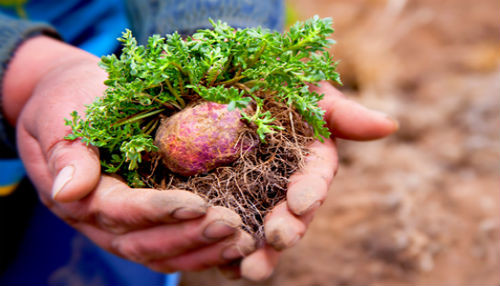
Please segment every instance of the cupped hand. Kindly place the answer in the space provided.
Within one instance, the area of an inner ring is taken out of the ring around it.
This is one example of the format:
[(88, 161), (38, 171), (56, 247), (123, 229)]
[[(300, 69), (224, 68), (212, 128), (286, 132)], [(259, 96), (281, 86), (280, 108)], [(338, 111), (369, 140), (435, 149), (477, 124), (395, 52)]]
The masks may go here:
[(389, 135), (399, 129), (396, 121), (381, 112), (370, 110), (346, 98), (336, 89), (327, 82), (322, 82), (320, 86), (311, 86), (312, 90), (325, 95), (319, 106), (325, 110), (325, 118), (328, 127), (332, 134), (331, 138), (326, 139), (324, 143), (317, 141), (310, 146), (310, 154), (303, 169), (290, 177), (286, 200), (278, 205), (266, 216), (264, 224), (266, 245), (243, 259), (240, 266), (235, 264), (223, 267), (223, 271), (235, 277), (242, 276), (248, 279), (258, 281), (268, 278), (277, 264), (280, 251), (295, 245), (305, 233), (308, 225), (311, 221), (317, 208), (324, 202), (338, 166), (338, 161), (335, 138), (363, 141), (381, 138)]
[[(58, 216), (88, 237), (101, 247), (119, 256), (145, 265), (157, 271), (170, 272), (181, 270), (200, 270), (216, 265), (228, 263), (253, 251), (255, 243), (250, 235), (240, 230), (241, 220), (237, 214), (226, 208), (209, 206), (202, 198), (190, 192), (178, 190), (131, 189), (119, 179), (101, 174), (98, 150), (77, 141), (68, 141), (63, 139), (71, 130), (63, 122), (74, 109), (83, 115), (85, 106), (104, 93), (106, 74), (97, 66), (98, 58), (51, 39), (37, 38), (23, 44), (9, 68), (5, 93), (10, 114), (17, 123), (17, 141), (20, 154), (30, 178), (36, 187), (42, 202)], [(30, 75), (15, 73), (22, 70), (23, 57), (33, 57), (35, 51), (39, 53), (58, 51), (56, 62), (43, 72), (32, 87), (30, 96), (18, 117), (14, 114), (16, 104), (10, 103), (9, 90), (20, 77)]]

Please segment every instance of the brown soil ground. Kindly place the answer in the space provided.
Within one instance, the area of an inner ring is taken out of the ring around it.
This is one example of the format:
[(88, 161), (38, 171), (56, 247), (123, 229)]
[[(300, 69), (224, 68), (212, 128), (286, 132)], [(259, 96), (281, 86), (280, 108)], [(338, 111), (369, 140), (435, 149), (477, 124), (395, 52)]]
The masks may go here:
[(334, 18), (337, 44), (334, 49), (335, 58), (341, 59), (340, 69), (345, 85), (341, 88), (351, 98), (367, 106), (387, 112), (400, 120), (400, 131), (390, 138), (374, 142), (355, 142), (339, 141), (341, 168), (331, 189), (329, 197), (316, 216), (303, 240), (295, 247), (285, 251), (273, 276), (267, 282), (254, 284), (243, 280), (229, 281), (215, 270), (185, 274), (181, 285), (385, 285), (392, 283), (411, 285), (499, 285), (500, 281), (500, 38), (500, 2), (493, 0), (473, 1), (465, 0), (294, 0), (288, 3), (302, 20), (315, 14)]

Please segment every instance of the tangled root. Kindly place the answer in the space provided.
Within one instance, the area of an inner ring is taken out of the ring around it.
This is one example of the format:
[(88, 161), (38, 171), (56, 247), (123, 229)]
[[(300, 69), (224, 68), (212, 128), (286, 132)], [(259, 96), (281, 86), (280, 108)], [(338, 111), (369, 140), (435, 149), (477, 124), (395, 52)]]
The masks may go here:
[[(219, 167), (206, 174), (195, 175), (187, 178), (172, 173), (157, 162), (161, 159), (157, 157), (147, 177), (147, 184), (154, 188), (165, 189), (182, 189), (191, 191), (204, 198), (212, 205), (226, 207), (233, 210), (240, 215), (243, 221), (243, 228), (258, 239), (264, 239), (263, 222), (265, 215), (275, 206), (286, 198), (287, 184), (291, 175), (303, 167), (305, 156), (309, 153), (307, 146), (313, 141), (312, 130), (296, 111), (283, 103), (272, 101), (266, 101), (263, 109), (270, 111), (276, 120), (272, 123), (283, 128), (266, 137), (266, 143), (262, 143), (252, 150), (240, 153), (240, 157), (230, 165)], [(239, 140), (258, 140), (257, 135), (250, 125), (244, 133)]]

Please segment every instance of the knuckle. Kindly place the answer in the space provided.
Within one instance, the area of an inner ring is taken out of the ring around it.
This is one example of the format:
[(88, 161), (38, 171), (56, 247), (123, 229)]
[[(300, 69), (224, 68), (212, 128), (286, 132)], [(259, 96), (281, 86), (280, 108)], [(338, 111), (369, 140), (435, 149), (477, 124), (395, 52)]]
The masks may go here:
[(46, 152), (49, 164), (49, 167), (51, 171), (55, 172), (63, 166), (67, 165), (66, 163), (74, 160), (74, 152), (70, 147), (74, 144), (79, 144), (62, 139), (53, 143), (47, 147)]
[(94, 216), (94, 220), (98, 226), (102, 229), (107, 230), (115, 234), (123, 234), (127, 232), (128, 228), (122, 224), (119, 220), (112, 215), (106, 212), (100, 211), (96, 211), (93, 216)]
[(125, 240), (125, 241), (118, 239), (112, 243), (112, 248), (119, 254), (123, 257), (130, 260), (141, 263), (145, 261), (143, 248), (138, 244)]

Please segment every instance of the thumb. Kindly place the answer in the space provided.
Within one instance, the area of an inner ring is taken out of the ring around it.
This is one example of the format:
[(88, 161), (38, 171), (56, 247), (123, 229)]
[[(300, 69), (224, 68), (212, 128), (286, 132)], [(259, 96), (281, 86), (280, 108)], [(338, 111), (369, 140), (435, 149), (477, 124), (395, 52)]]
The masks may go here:
[(100, 166), (98, 150), (94, 147), (87, 146), (79, 141), (68, 141), (64, 140), (58, 142), (49, 149), (48, 156), (48, 165), (54, 177), (52, 188), (52, 196), (54, 200), (61, 202), (68, 202), (81, 199), (89, 194), (96, 186), (100, 177)]
[(328, 83), (322, 83), (321, 86), (311, 86), (311, 90), (324, 94), (324, 98), (319, 103), (320, 107), (324, 109), (325, 113), (324, 117), (333, 136), (344, 139), (364, 141), (382, 138), (391, 134), (398, 130), (399, 126), (397, 121), (384, 113), (377, 111), (368, 109), (354, 101), (350, 100), (345, 97), (336, 89)]

